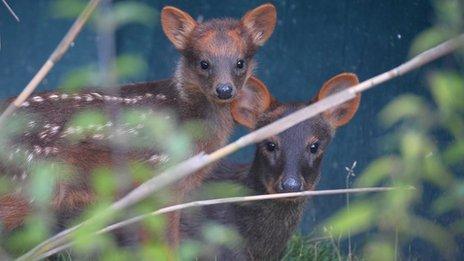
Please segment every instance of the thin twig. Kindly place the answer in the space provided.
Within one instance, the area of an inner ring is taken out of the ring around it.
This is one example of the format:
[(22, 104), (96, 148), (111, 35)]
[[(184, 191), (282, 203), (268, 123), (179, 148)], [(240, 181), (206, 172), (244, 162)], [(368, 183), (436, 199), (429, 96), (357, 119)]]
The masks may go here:
[(10, 6), (6, 0), (2, 0), (3, 3), (9, 12), (14, 18), (17, 22), (20, 22), (20, 19), (19, 18), (14, 11)]
[[(113, 204), (108, 211), (121, 210), (128, 207), (142, 200), (161, 188), (170, 184), (195, 172), (209, 164), (218, 160), (244, 147), (257, 142), (284, 131), (289, 128), (322, 112), (352, 99), (358, 94), (373, 87), (418, 68), (425, 64), (454, 51), (458, 48), (464, 45), (464, 34), (447, 41), (418, 55), (407, 62), (389, 71), (367, 80), (346, 90), (337, 93), (304, 108), (240, 138), (236, 141), (208, 155), (202, 155), (194, 161), (195, 157), (183, 162), (178, 165), (168, 169), (157, 176), (149, 180), (133, 190), (127, 195)], [(33, 257), (45, 252), (52, 248), (54, 243), (55, 244), (70, 234), (76, 229), (78, 225), (56, 235), (42, 243), (38, 246), (27, 253), (22, 257)], [(160, 180), (163, 181), (162, 185), (156, 182)]]
[[(371, 187), (369, 188), (341, 189), (329, 190), (311, 191), (287, 193), (272, 194), (236, 197), (213, 199), (189, 202), (162, 208), (153, 212), (137, 216), (114, 224), (108, 226), (96, 232), (98, 235), (112, 231), (119, 228), (139, 222), (147, 218), (159, 215), (194, 207), (199, 207), (222, 204), (231, 203), (246, 202), (259, 201), (283, 198), (303, 197), (314, 196), (322, 196), (340, 194), (366, 193), (373, 192), (383, 192), (402, 189), (398, 187)], [(37, 258), (42, 259), (48, 257), (72, 246), (73, 242), (51, 249), (47, 252)], [(412, 189), (412, 187), (406, 187), (405, 189)]]
[(37, 73), (31, 80), (20, 94), (7, 108), (0, 116), (0, 128), (2, 128), (7, 118), (14, 113), (15, 110), (26, 100), (42, 81), (50, 71), (57, 62), (59, 61), (69, 48), (71, 44), (75, 40), (77, 36), (80, 32), (85, 24), (88, 20), (95, 9), (100, 2), (100, 0), (91, 0), (79, 16), (75, 21), (67, 33), (53, 52), (41, 68)]

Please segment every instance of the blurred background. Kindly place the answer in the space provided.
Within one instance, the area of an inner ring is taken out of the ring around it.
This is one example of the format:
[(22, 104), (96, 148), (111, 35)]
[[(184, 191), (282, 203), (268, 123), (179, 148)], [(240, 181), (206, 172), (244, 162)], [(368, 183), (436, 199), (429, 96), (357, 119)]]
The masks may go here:
[[(393, 68), (411, 57), (411, 46), (415, 37), (435, 23), (433, 2), (426, 0), (411, 0), (407, 1), (389, 0), (380, 1), (350, 0), (326, 1), (322, 0), (306, 1), (270, 1), (277, 7), (278, 23), (273, 35), (257, 55), (258, 67), (255, 74), (265, 82), (273, 95), (280, 101), (307, 101), (314, 96), (324, 81), (341, 72), (355, 72), (361, 81)], [(325, 157), (319, 189), (345, 188), (346, 184), (346, 167), (351, 167), (356, 161), (355, 173), (361, 172), (375, 159), (392, 148), (385, 136), (388, 130), (379, 122), (378, 113), (399, 94), (412, 93), (430, 99), (430, 93), (425, 87), (427, 78), (431, 70), (444, 65), (454, 67), (457, 58), (449, 56), (363, 94), (360, 109), (351, 123), (340, 129)], [(71, 19), (62, 19), (62, 15), (54, 12), (52, 1), (46, 0), (37, 1), (17, 0), (10, 3), (20, 18), (19, 24), (10, 16), (5, 8), (0, 8), (0, 98), (4, 99), (18, 94), (37, 71), (58, 43), (72, 23)], [(166, 79), (173, 74), (178, 55), (173, 46), (164, 35), (156, 14), (151, 25), (134, 24), (124, 25), (116, 31), (117, 55), (130, 54), (142, 58), (143, 62), (134, 64), (135, 73), (124, 79), (122, 83)], [(54, 89), (66, 83), (66, 79), (75, 69), (96, 62), (97, 53), (96, 44), (99, 40), (92, 28), (86, 27), (68, 52), (39, 87), (40, 91)], [(266, 2), (261, 0), (187, 1), (170, 1), (140, 0), (157, 11), (167, 5), (173, 5), (186, 11), (199, 20), (221, 17), (241, 17), (246, 11)], [(311, 234), (314, 228), (346, 204), (344, 195), (312, 198), (299, 229), (302, 234)], [(413, 241), (404, 248), (405, 256), (412, 260), (431, 260), (440, 253), (423, 241)], [(253, 156), (254, 147), (250, 147), (232, 156), (231, 161), (250, 162)], [(437, 195), (437, 190), (426, 186), (420, 202), (431, 202)], [(436, 142), (446, 144), (450, 142), (449, 136), (438, 134)], [(442, 223), (449, 219), (450, 215), (439, 218), (432, 218), (433, 222)], [(232, 140), (244, 134), (246, 130), (238, 128)], [(355, 242), (364, 242), (366, 233), (355, 237)], [(428, 213), (419, 203), (416, 211)], [(461, 241), (460, 250), (464, 247)]]

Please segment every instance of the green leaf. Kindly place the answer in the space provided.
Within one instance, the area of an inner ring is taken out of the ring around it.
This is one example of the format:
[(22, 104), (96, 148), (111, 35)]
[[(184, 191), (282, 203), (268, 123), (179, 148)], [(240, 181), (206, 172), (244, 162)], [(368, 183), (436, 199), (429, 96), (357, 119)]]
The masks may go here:
[(180, 258), (180, 260), (196, 260), (200, 256), (203, 251), (202, 245), (199, 242), (191, 240), (185, 240), (180, 246), (179, 252)]
[(84, 129), (90, 129), (91, 126), (99, 125), (103, 125), (107, 123), (109, 121), (108, 120), (105, 114), (101, 111), (95, 110), (89, 110), (91, 109), (84, 111), (80, 112), (73, 116), (73, 117), (70, 124), (68, 125), (75, 127), (79, 126), (80, 127)]
[(374, 240), (367, 244), (364, 250), (364, 256), (365, 260), (370, 260), (387, 261), (396, 260), (394, 246), (389, 242), (385, 240), (383, 240), (377, 239), (379, 240)]
[(175, 260), (172, 256), (170, 249), (163, 245), (157, 244), (153, 245), (145, 245), (142, 247), (141, 256), (142, 257), (137, 260)]
[(435, 73), (429, 78), (430, 88), (435, 101), (438, 105), (440, 109), (443, 113), (448, 114), (455, 110), (464, 110), (464, 80), (462, 76), (456, 73), (446, 72), (441, 72), (439, 73)]
[(202, 230), (202, 234), (206, 241), (212, 244), (232, 247), (237, 245), (241, 239), (240, 235), (238, 233), (235, 229), (219, 224), (213, 223), (209, 223), (204, 226)]
[(58, 18), (73, 19), (77, 17), (84, 9), (87, 3), (86, 1), (80, 0), (57, 0), (52, 2), (51, 6), (50, 11), (53, 17)]
[(420, 117), (426, 113), (428, 109), (422, 97), (415, 95), (410, 94), (406, 94), (400, 96), (396, 98), (384, 107), (379, 116), (381, 121), (386, 127), (390, 127), (395, 124), (402, 120), (407, 119), (412, 119)]
[(158, 19), (158, 12), (151, 7), (145, 4), (133, 1), (122, 1), (114, 4), (112, 17), (114, 18), (117, 27), (123, 26), (123, 25), (131, 23), (135, 23), (147, 26), (152, 27), (157, 23)]
[(444, 28), (436, 26), (426, 30), (421, 33), (415, 38), (411, 47), (410, 56), (414, 56), (431, 48), (449, 39), (451, 35)]
[(402, 137), (401, 144), (401, 148), (402, 155), (406, 161), (416, 160), (426, 153), (423, 152), (429, 153), (431, 150), (426, 138), (420, 133), (411, 130), (406, 132)]
[(35, 205), (42, 206), (48, 206), (53, 194), (57, 180), (65, 174), (69, 174), (69, 170), (62, 164), (41, 162), (33, 166), (32, 172), (30, 176), (31, 180), (31, 186), (29, 192), (32, 199), (33, 197)]
[(440, 158), (437, 154), (438, 152), (433, 153), (433, 155), (431, 151), (431, 154), (427, 155), (424, 161), (424, 179), (434, 184), (435, 185), (439, 186), (443, 189), (445, 189), (452, 184), (454, 178), (452, 174), (448, 171), (446, 166), (443, 163)]
[(444, 256), (449, 258), (450, 251), (454, 251), (457, 247), (456, 243), (451, 233), (444, 228), (440, 225), (436, 223), (421, 217), (415, 216), (411, 216), (411, 222), (409, 226), (404, 228), (407, 229), (407, 232), (429, 242), (440, 250)]
[(148, 71), (148, 66), (145, 61), (141, 56), (132, 54), (125, 54), (119, 55), (116, 59), (116, 71), (119, 81), (126, 81), (133, 78), (141, 76)]
[(105, 199), (109, 201), (113, 201), (112, 200), (117, 191), (117, 178), (114, 174), (110, 169), (101, 167), (94, 171), (92, 177), (92, 184), (95, 191), (99, 198)]
[(393, 171), (401, 167), (401, 162), (395, 157), (391, 156), (389, 157), (384, 157), (377, 159), (371, 163), (361, 175), (357, 178), (355, 183), (355, 187), (369, 187), (378, 185), (382, 183), (385, 179), (389, 179)]
[(59, 88), (65, 92), (75, 92), (79, 91), (84, 88), (89, 87), (93, 87), (101, 85), (100, 77), (96, 65), (88, 65), (71, 71), (71, 72), (67, 73), (65, 77), (61, 81)]
[(375, 223), (377, 211), (376, 207), (373, 203), (365, 202), (357, 202), (351, 204), (350, 209), (344, 209), (340, 211), (336, 214), (328, 219), (325, 226), (327, 228), (326, 231), (330, 236), (336, 237), (341, 236), (339, 237), (345, 238), (348, 234), (349, 230), (352, 236), (366, 231), (370, 229)]
[(202, 185), (201, 194), (201, 199), (210, 198), (217, 198), (234, 197), (250, 195), (250, 190), (240, 184), (234, 182), (220, 181), (218, 182), (212, 182), (206, 183)]

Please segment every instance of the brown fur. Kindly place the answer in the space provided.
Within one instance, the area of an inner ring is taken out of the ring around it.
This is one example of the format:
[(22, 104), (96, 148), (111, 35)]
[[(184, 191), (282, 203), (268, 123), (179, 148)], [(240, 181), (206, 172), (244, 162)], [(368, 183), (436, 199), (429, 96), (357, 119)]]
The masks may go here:
[[(352, 118), (358, 107), (360, 100), (356, 99), (332, 109), (332, 113), (320, 115), (300, 123), (285, 131), (257, 144), (255, 157), (252, 163), (245, 166), (223, 162), (214, 172), (208, 182), (224, 181), (232, 181), (246, 187), (254, 194), (265, 194), (282, 193), (294, 191), (313, 190), (317, 183), (321, 174), (321, 164), (324, 150), (329, 144), (337, 127), (347, 123)], [(198, 212), (184, 212), (182, 219), (182, 234), (184, 238), (202, 241), (202, 227), (212, 221), (217, 222), (223, 225), (236, 230), (242, 237), (242, 241), (232, 248), (225, 246), (216, 246), (216, 252), (200, 257), (201, 260), (280, 260), (285, 249), (287, 243), (301, 219), (306, 199), (301, 197), (241, 203), (216, 205), (204, 207)], [(254, 125), (261, 127), (306, 106), (304, 103), (290, 103), (284, 104), (274, 101), (271, 107), (256, 119), (256, 123), (246, 122), (246, 126)], [(329, 81), (320, 89), (320, 99), (356, 84), (357, 79), (354, 74), (340, 74)], [(282, 184), (289, 179), (301, 181), (301, 185), (295, 190), (288, 191)], [(308, 150), (316, 141), (319, 145), (318, 150), (314, 151)], [(272, 151), (268, 149), (269, 141), (276, 145)], [(340, 109), (352, 112), (349, 116)], [(242, 119), (254, 119), (246, 117)]]
[(23, 224), (24, 218), (27, 214), (31, 212), (31, 209), (28, 201), (18, 196), (9, 195), (5, 195), (0, 197), (0, 220), (2, 220), (2, 224), (4, 229), (9, 230), (13, 229)]
[[(267, 108), (268, 93), (252, 75), (254, 63), (253, 56), (258, 48), (269, 38), (275, 25), (275, 8), (269, 4), (248, 13), (245, 20), (221, 19), (198, 23), (192, 19), (190, 15), (174, 7), (167, 7), (162, 10), (161, 19), (164, 32), (181, 54), (174, 78), (156, 82), (134, 84), (120, 87), (116, 96), (107, 95), (96, 89), (89, 89), (72, 95), (59, 92), (47, 92), (35, 94), (25, 102), (19, 112), (29, 115), (35, 115), (34, 122), (40, 126), (33, 127), (17, 136), (11, 144), (12, 148), (19, 145), (29, 153), (37, 149), (42, 155), (46, 151), (46, 156), (35, 156), (34, 159), (47, 158), (72, 165), (74, 173), (69, 180), (61, 181), (57, 186), (57, 194), (53, 204), (58, 214), (66, 219), (75, 217), (84, 207), (95, 201), (89, 182), (89, 176), (96, 167), (114, 165), (127, 160), (143, 161), (156, 152), (156, 147), (141, 151), (129, 151), (115, 155), (106, 141), (96, 140), (91, 137), (85, 137), (76, 144), (62, 137), (66, 125), (75, 114), (86, 109), (103, 110), (109, 106), (121, 108), (143, 108), (150, 111), (168, 109), (174, 111), (180, 123), (192, 120), (200, 120), (204, 129), (205, 136), (195, 141), (193, 154), (203, 151), (209, 153), (225, 145), (233, 127), (233, 120), (230, 109), (232, 103), (235, 108), (243, 108), (253, 114), (258, 114)], [(184, 194), (200, 184), (210, 171), (211, 165), (176, 184), (176, 202), (182, 201)], [(9, 222), (9, 229), (21, 223), (21, 218), (29, 212), (22, 207), (22, 202), (18, 201), (18, 211), (4, 212), (2, 217)], [(13, 167), (7, 162), (0, 162), (0, 168), (15, 179), (22, 171), (27, 172), (29, 158)], [(221, 100), (216, 93), (216, 86), (222, 83), (232, 84), (234, 91), (233, 96), (226, 100)], [(178, 217), (174, 216), (171, 221), (171, 238), (175, 243), (177, 236)], [(207, 59), (213, 70), (207, 71), (200, 69), (199, 64), (201, 59)], [(246, 67), (239, 71), (235, 66), (238, 59), (245, 59)], [(249, 108), (248, 103), (260, 104)], [(18, 223), (9, 221), (18, 218)], [(5, 203), (13, 205), (10, 200)]]

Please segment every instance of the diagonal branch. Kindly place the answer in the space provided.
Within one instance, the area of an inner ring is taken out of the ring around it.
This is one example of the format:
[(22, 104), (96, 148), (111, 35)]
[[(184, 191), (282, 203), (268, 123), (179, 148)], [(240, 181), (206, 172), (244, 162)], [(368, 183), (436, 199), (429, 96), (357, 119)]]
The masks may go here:
[[(113, 204), (108, 211), (119, 211), (135, 204), (160, 189), (199, 170), (207, 165), (220, 159), (244, 147), (262, 140), (279, 133), (326, 110), (341, 104), (352, 99), (358, 94), (385, 82), (407, 73), (443, 56), (453, 52), (464, 45), (464, 34), (458, 36), (428, 50), (418, 55), (405, 63), (386, 72), (365, 81), (348, 89), (332, 95), (287, 116), (248, 134), (240, 138), (236, 141), (210, 154), (200, 154), (185, 161), (176, 166), (170, 168), (149, 180), (133, 190), (127, 195)], [(63, 231), (43, 242), (36, 247), (25, 254), (21, 259), (36, 257), (59, 245), (73, 234), (76, 229), (84, 223)]]
[[(100, 2), (100, 0), (91, 0), (73, 24), (67, 33), (45, 63), (37, 73), (31, 80), (20, 94), (7, 108), (0, 116), (0, 129), (4, 124), (8, 117), (13, 114), (16, 109), (26, 100), (42, 81), (50, 71), (57, 62), (59, 61), (69, 48), (71, 44), (76, 38), (89, 18)], [(2, 1), (8, 6), (4, 0)]]

